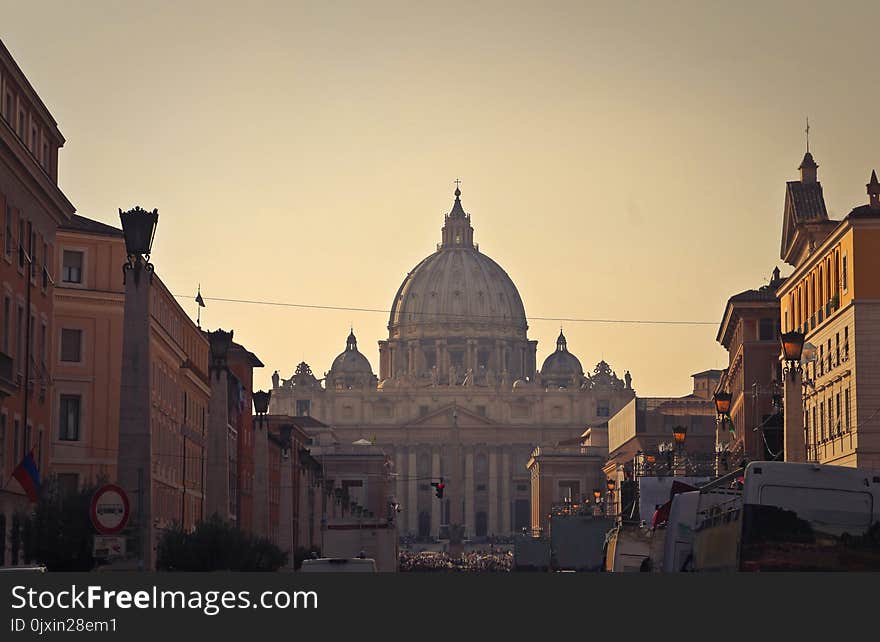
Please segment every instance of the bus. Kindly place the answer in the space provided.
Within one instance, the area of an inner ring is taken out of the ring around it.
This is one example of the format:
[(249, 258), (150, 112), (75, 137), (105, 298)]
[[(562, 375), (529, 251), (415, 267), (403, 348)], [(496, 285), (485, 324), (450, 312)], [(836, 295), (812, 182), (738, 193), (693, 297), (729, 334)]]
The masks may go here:
[(768, 461), (749, 463), (747, 467), (701, 487), (697, 503), (693, 547), (693, 571), (880, 571), (880, 471), (826, 465)]

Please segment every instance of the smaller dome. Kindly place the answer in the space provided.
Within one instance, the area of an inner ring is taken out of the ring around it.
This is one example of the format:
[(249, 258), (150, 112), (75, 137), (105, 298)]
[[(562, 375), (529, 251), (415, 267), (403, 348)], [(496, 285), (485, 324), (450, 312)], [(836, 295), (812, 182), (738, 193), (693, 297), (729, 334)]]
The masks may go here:
[(581, 363), (578, 358), (567, 350), (567, 345), (566, 338), (561, 330), (557, 342), (557, 347), (556, 351), (548, 356), (542, 365), (541, 372), (542, 377), (547, 378), (570, 377), (574, 375), (583, 376), (583, 371)]
[(370, 364), (367, 358), (357, 350), (357, 341), (352, 329), (347, 339), (346, 349), (335, 358), (331, 367), (329, 374), (330, 378), (335, 376), (361, 374), (372, 376), (373, 372)]

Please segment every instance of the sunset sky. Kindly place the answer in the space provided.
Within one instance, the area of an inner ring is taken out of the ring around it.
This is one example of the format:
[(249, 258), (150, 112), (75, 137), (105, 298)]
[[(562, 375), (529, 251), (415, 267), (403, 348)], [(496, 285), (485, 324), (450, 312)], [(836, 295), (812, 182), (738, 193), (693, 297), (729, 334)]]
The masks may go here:
[[(690, 374), (728, 363), (714, 337), (728, 296), (767, 282), (778, 259), (785, 180), (797, 180), (807, 116), (830, 217), (839, 218), (866, 200), (865, 182), (880, 160), (875, 124), (880, 97), (876, 36), (880, 3), (578, 2), (104, 2), (0, 2), (0, 36), (54, 116), (67, 142), (61, 153), (59, 183), (80, 214), (118, 226), (118, 211), (137, 204), (160, 212), (153, 257), (157, 272), (195, 319), (198, 283), (203, 296), (388, 310), (402, 278), (437, 245), (457, 176), (482, 251), (502, 265), (517, 285), (529, 317), (699, 321), (710, 325), (563, 322), (569, 346), (589, 371), (602, 357), (621, 375), (629, 369), (638, 395), (682, 395), (690, 391)], [(303, 359), (321, 376), (344, 346), (351, 323), (364, 353), (378, 371), (377, 341), (387, 336), (387, 314), (224, 303), (208, 299), (202, 327), (229, 329), (266, 364), (254, 384), (266, 387), (274, 369), (286, 378)], [(530, 320), (530, 338), (537, 339), (539, 364), (553, 348), (560, 322)]]

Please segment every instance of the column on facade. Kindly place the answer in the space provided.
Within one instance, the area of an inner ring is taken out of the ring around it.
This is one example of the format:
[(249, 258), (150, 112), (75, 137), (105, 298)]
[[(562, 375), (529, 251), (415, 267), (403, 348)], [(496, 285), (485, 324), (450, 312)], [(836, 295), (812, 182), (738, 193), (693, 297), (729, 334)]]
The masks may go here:
[(444, 370), (442, 356), (442, 340), (435, 340), (435, 363), (438, 375), (441, 376), (444, 374)]
[(407, 471), (409, 492), (408, 496), (408, 500), (405, 508), (407, 520), (407, 530), (411, 533), (418, 534), (418, 490), (417, 467), (417, 455), (415, 447), (410, 447), (409, 450)]
[(495, 364), (494, 368), (499, 379), (501, 374), (504, 369), (503, 360), (503, 351), (502, 344), (500, 340), (496, 340), (495, 345)]
[(499, 471), (497, 450), (493, 448), (488, 452), (489, 466), (489, 500), (488, 529), (490, 535), (499, 535), (499, 516), (498, 512), (499, 496)]
[(466, 451), (465, 458), (465, 516), (466, 536), (475, 536), (475, 500), (474, 477), (474, 455), (473, 448), (468, 447)]
[[(441, 500), (432, 497), (431, 502), (431, 532), (434, 537), (438, 537), (441, 518)], [(440, 468), (440, 455), (439, 448), (435, 446), (432, 450), (432, 458), (431, 471), (432, 481), (437, 481), (441, 475)]]
[(505, 535), (509, 533), (511, 529), (511, 455), (508, 448), (502, 450), (501, 481), (501, 533)]

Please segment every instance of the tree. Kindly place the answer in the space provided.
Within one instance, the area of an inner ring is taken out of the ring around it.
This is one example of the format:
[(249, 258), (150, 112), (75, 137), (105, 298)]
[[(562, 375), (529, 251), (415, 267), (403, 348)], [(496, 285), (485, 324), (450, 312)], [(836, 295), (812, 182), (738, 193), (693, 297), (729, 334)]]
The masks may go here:
[(43, 564), (51, 571), (90, 571), (96, 564), (92, 553), (94, 529), (89, 516), (90, 502), (96, 486), (87, 486), (75, 491), (65, 489), (54, 477), (44, 482), (37, 502), (31, 515), (23, 516), (23, 539), (25, 559)]
[(215, 571), (219, 570), (242, 571), (276, 571), (287, 563), (288, 555), (267, 539), (251, 535), (223, 520), (215, 514), (209, 519), (198, 524), (192, 532), (187, 533), (177, 526), (164, 532), (158, 544), (157, 569), (170, 571)]

